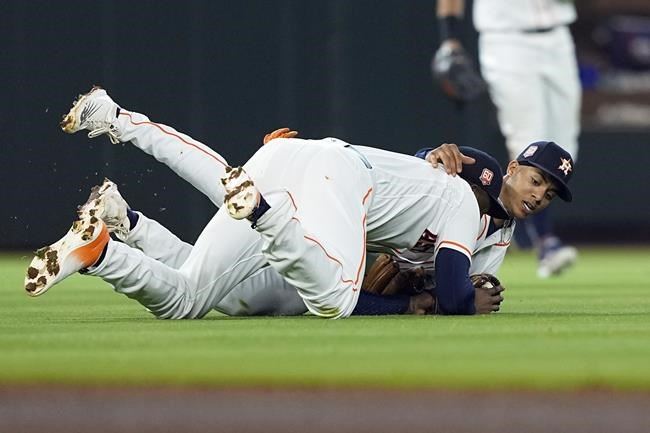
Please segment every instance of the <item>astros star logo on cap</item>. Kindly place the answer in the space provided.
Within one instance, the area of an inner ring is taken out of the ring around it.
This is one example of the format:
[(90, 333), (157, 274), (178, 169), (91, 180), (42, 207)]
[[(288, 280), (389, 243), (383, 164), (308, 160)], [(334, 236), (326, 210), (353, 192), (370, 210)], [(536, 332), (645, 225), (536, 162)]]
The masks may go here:
[(572, 169), (571, 161), (569, 159), (561, 158), (561, 165), (557, 168), (562, 171), (566, 177)]

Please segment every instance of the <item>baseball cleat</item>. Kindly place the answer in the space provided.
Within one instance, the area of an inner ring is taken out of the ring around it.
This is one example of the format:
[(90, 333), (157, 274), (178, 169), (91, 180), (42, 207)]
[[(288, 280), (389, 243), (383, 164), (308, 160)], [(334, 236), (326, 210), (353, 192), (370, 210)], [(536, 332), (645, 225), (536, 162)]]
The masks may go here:
[(226, 192), (224, 202), (231, 217), (238, 220), (250, 217), (258, 205), (260, 198), (260, 194), (253, 182), (242, 167), (226, 167), (226, 176), (221, 180)]
[(577, 251), (574, 247), (562, 245), (561, 244), (544, 252), (539, 262), (537, 274), (539, 278), (548, 278), (555, 275), (558, 275), (574, 264), (577, 259)]
[(77, 213), (80, 219), (95, 217), (100, 219), (104, 222), (109, 233), (114, 233), (119, 239), (124, 240), (128, 234), (130, 229), (130, 221), (127, 215), (128, 204), (124, 199), (119, 192), (116, 184), (105, 178), (102, 184), (94, 186), (86, 203), (78, 207)]
[(63, 131), (70, 134), (76, 133), (80, 130), (85, 129), (89, 131), (88, 137), (93, 138), (103, 134), (108, 135), (111, 142), (115, 144), (120, 142), (117, 136), (117, 130), (115, 124), (117, 118), (119, 107), (108, 95), (105, 90), (95, 85), (88, 93), (81, 95), (75, 100), (71, 109), (63, 118), (60, 124)]
[(95, 264), (101, 256), (102, 252), (110, 238), (104, 222), (96, 217), (85, 217), (74, 222), (65, 236), (55, 243), (37, 250), (27, 270), (25, 281), (25, 289), (28, 295), (33, 297), (41, 295), (54, 285), (66, 278), (72, 274)]

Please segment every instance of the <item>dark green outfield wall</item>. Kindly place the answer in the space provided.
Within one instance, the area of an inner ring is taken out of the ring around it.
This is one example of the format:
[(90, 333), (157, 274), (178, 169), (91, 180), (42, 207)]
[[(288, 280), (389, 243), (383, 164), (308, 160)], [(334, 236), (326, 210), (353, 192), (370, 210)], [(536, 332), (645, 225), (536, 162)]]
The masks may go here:
[[(409, 153), (423, 146), (450, 140), (491, 150), (505, 163), (505, 153), (487, 100), (462, 110), (445, 100), (431, 82), (428, 64), (437, 41), (432, 1), (189, 1), (73, 1), (65, 2), (6, 0), (0, 6), (1, 73), (0, 141), (0, 247), (29, 248), (55, 240), (68, 228), (76, 205), (86, 199), (88, 189), (107, 175), (117, 182), (131, 206), (159, 219), (186, 240), (193, 241), (214, 211), (213, 205), (165, 168), (131, 147), (113, 146), (104, 137), (90, 141), (83, 135), (68, 137), (58, 130), (58, 122), (78, 92), (85, 92), (93, 83), (102, 84), (126, 108), (147, 113), (153, 121), (170, 124), (213, 147), (235, 164), (242, 163), (256, 150), (265, 132), (286, 124), (300, 130), (304, 137), (337, 136), (345, 140)], [(583, 135), (579, 172), (575, 177), (576, 205), (557, 207), (559, 229), (569, 238), (598, 240), (631, 239), (650, 241), (648, 192), (650, 157), (649, 134), (609, 134), (587, 133)]]

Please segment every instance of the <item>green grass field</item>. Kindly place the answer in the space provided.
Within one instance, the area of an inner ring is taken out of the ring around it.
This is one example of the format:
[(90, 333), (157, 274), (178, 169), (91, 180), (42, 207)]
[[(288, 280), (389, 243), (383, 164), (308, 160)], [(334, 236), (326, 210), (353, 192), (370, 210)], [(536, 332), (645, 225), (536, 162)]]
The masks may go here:
[(534, 259), (530, 253), (510, 252), (500, 276), (508, 289), (502, 311), (496, 315), (467, 317), (369, 317), (333, 321), (307, 317), (279, 318), (230, 318), (212, 314), (200, 321), (165, 321), (155, 319), (138, 304), (115, 292), (98, 278), (76, 275), (60, 284), (41, 297), (33, 299), (23, 294), (22, 283), (29, 255), (0, 255), (0, 384), (145, 385), (194, 385), (205, 386), (434, 388), (451, 389), (603, 389), (650, 390), (650, 248), (583, 248), (577, 267), (557, 279), (541, 281), (534, 277)]

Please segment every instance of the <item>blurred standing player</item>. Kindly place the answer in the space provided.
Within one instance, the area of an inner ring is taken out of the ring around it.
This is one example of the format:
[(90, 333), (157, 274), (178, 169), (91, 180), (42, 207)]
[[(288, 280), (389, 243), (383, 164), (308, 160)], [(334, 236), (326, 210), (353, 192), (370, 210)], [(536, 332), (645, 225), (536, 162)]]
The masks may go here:
[[(481, 71), (491, 98), (496, 107), (501, 131), (505, 137), (510, 158), (515, 159), (531, 141), (548, 140), (561, 144), (573, 157), (577, 158), (581, 96), (574, 45), (568, 26), (577, 18), (572, 0), (474, 0), (473, 19), (475, 27), (479, 33), (479, 56)], [(465, 0), (438, 0), (437, 11), (441, 36), (441, 44), (434, 58), (433, 69), (437, 76), (442, 79), (444, 90), (452, 97), (462, 101), (474, 99), (485, 88), (482, 80), (471, 69), (470, 62), (459, 39), (459, 29), (464, 13)], [(574, 263), (577, 257), (577, 249), (565, 245), (554, 235), (548, 210), (543, 210), (523, 223), (526, 232), (538, 248), (539, 258), (538, 275), (543, 278), (558, 274)]]

